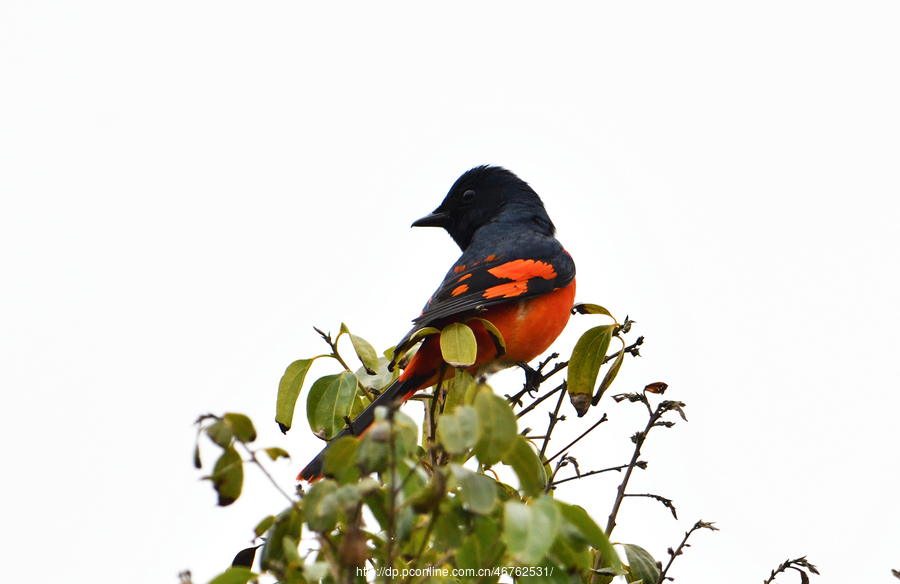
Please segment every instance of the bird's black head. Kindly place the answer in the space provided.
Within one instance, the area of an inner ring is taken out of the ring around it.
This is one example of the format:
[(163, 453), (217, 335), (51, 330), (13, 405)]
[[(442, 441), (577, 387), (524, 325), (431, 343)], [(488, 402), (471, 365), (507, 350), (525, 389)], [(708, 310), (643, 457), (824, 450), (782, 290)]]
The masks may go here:
[(550, 235), (554, 235), (555, 229), (539, 197), (531, 187), (511, 172), (499, 166), (479, 166), (468, 171), (458, 178), (439, 207), (433, 213), (414, 222), (411, 226), (432, 226), (443, 227), (463, 251), (468, 247), (477, 231), (486, 225), (498, 222), (511, 222), (522, 228), (535, 229)]

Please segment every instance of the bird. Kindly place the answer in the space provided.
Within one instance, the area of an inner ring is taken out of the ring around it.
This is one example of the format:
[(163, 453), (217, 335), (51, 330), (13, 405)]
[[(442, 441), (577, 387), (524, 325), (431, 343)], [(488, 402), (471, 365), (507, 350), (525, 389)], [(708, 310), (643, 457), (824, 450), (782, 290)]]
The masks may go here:
[[(516, 365), (530, 362), (549, 348), (566, 326), (574, 303), (575, 291), (575, 263), (555, 236), (556, 230), (538, 194), (513, 172), (499, 166), (482, 165), (468, 170), (456, 180), (439, 206), (431, 213), (412, 223), (412, 227), (440, 227), (447, 231), (462, 252), (407, 333), (396, 346), (392, 367), (415, 333), (426, 327), (442, 328), (454, 322), (463, 322), (474, 316), (489, 322), (499, 331), (505, 342), (505, 351), (495, 343), (488, 329), (478, 320), (467, 321), (477, 340), (477, 357), (467, 371), (476, 378)], [(426, 337), (399, 377), (334, 438), (362, 434), (375, 420), (375, 407), (406, 401), (419, 390), (453, 377), (455, 370), (444, 366), (438, 334)], [(314, 481), (322, 477), (326, 446), (298, 475), (298, 480)]]

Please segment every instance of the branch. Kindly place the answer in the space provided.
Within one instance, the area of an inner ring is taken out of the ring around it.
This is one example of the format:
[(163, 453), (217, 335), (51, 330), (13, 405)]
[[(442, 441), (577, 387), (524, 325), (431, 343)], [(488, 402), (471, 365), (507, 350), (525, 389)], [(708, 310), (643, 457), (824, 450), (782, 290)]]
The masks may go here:
[[(626, 463), (625, 465), (621, 465), (604, 469), (595, 470), (584, 473), (579, 473), (578, 475), (559, 480), (560, 481), (554, 481), (553, 485), (554, 487), (565, 482), (573, 480), (585, 478), (589, 476), (612, 471), (616, 471), (620, 472), (629, 466)], [(640, 468), (646, 468), (646, 464), (642, 464), (640, 460), (637, 466)]]
[[(332, 352), (330, 356), (337, 360), (345, 369), (347, 371), (351, 373), (353, 372), (339, 354), (337, 347), (337, 342), (332, 340), (330, 333), (326, 333), (316, 327), (313, 327), (314, 329), (329, 346)], [(375, 399), (370, 391), (361, 381), (357, 380), (358, 387), (363, 393), (371, 404)]]
[(240, 443), (249, 455), (252, 462), (256, 464), (257, 466), (275, 487), (292, 505), (296, 505), (297, 501), (291, 497), (285, 492), (261, 463), (257, 457), (255, 451), (251, 450), (242, 440), (235, 440), (235, 442)]
[(536, 369), (531, 368), (528, 364), (523, 362), (517, 363), (524, 372), (526, 379), (522, 390), (513, 396), (507, 396), (508, 401), (512, 404), (520, 405), (521, 399), (526, 393), (529, 394), (538, 390), (542, 382), (566, 366), (568, 362), (556, 365), (552, 371), (545, 375), (542, 374), (542, 370), (550, 361), (559, 357), (558, 353), (554, 352), (538, 365)]
[(539, 456), (539, 458), (543, 459), (553, 430), (558, 422), (565, 419), (565, 416), (560, 417), (559, 414), (566, 392), (560, 392), (558, 403), (553, 413), (549, 414), (550, 420), (547, 430), (545, 434)]
[(686, 543), (691, 534), (695, 531), (702, 528), (709, 529), (713, 531), (718, 531), (713, 522), (706, 522), (699, 520), (685, 535), (678, 547), (673, 551), (671, 547), (667, 550), (670, 556), (670, 558), (665, 568), (660, 574), (657, 584), (661, 584), (666, 580), (672, 580), (672, 578), (667, 577), (667, 573), (672, 565), (676, 557), (682, 555), (685, 547), (691, 547)]
[(652, 498), (660, 502), (671, 511), (673, 517), (677, 520), (676, 508), (675, 508), (672, 500), (658, 495), (652, 494), (646, 493), (648, 494), (625, 494), (624, 497), (643, 497)]
[(805, 584), (807, 584), (809, 580), (808, 576), (803, 568), (807, 569), (814, 574), (819, 575), (819, 573), (815, 566), (808, 562), (805, 556), (792, 560), (787, 560), (781, 564), (778, 568), (772, 571), (770, 577), (763, 584), (771, 584), (774, 580), (777, 574), (785, 572), (788, 569), (792, 569), (798, 571), (801, 575), (801, 581)]
[(599, 420), (588, 429), (575, 439), (567, 445), (556, 454), (547, 460), (548, 463), (553, 460), (561, 454), (567, 451), (571, 447), (583, 438), (592, 431), (603, 422), (607, 421), (607, 416), (605, 412), (600, 420)]
[(536, 408), (541, 402), (550, 397), (557, 392), (563, 390), (567, 387), (565, 380), (564, 382), (546, 394), (538, 398), (528, 406), (521, 411), (516, 414), (516, 417), (519, 418)]
[[(568, 366), (569, 361), (559, 362), (546, 374), (540, 373), (550, 360), (559, 356), (555, 352), (546, 360), (540, 363), (536, 370), (531, 369), (525, 364), (519, 364), (526, 373), (526, 381), (522, 390), (512, 396), (507, 396), (507, 400), (512, 404), (516, 405), (520, 404), (522, 398), (526, 393), (530, 395), (533, 392), (538, 391), (540, 384)], [(639, 348), (645, 340), (642, 335), (632, 344), (620, 350), (605, 357), (602, 365), (616, 358), (620, 353), (625, 352), (635, 357), (640, 356)], [(516, 415), (520, 417), (534, 409), (538, 404), (557, 391), (559, 392), (561, 385), (550, 392), (539, 398)]]

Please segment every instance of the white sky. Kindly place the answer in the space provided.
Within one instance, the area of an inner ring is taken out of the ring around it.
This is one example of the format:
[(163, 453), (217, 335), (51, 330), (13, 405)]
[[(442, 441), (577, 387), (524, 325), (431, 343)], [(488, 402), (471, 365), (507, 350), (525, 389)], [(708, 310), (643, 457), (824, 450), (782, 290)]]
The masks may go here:
[[(70, 582), (171, 582), (185, 568), (202, 584), (227, 566), (258, 520), (283, 504), (258, 474), (249, 470), (244, 499), (227, 509), (216, 509), (214, 493), (191, 466), (194, 418), (204, 412), (240, 411), (254, 417), (263, 445), (283, 445), (296, 459), (273, 469), (285, 486), (319, 446), (304, 429), (303, 407), (294, 432), (283, 438), (272, 420), (277, 382), (290, 361), (322, 352), (312, 325), (336, 332), (342, 320), (381, 350), (397, 342), (458, 253), (440, 230), (409, 230), (409, 223), (435, 208), (459, 173), (479, 163), (503, 164), (536, 187), (578, 267), (578, 300), (603, 304), (647, 337), (642, 359), (626, 361), (614, 391), (631, 391), (658, 379), (670, 383), (668, 397), (685, 401), (690, 422), (652, 433), (632, 489), (674, 498), (680, 522), (651, 500), (627, 500), (613, 539), (641, 545), (661, 560), (696, 520), (716, 521), (721, 532), (700, 532), (670, 573), (681, 583), (759, 582), (782, 560), (807, 554), (828, 582), (891, 581), (890, 568), (900, 568), (900, 512), (896, 498), (900, 401), (896, 369), (900, 194), (900, 10), (895, 2), (630, 3), (625, 5), (460, 2), (440, 8), (419, 3), (177, 2), (5, 2), (0, 5), (0, 410), (6, 444), (0, 495), (0, 539), (7, 581), (63, 576)], [(573, 451), (586, 469), (626, 462), (630, 434), (644, 423), (637, 406), (603, 404), (614, 420), (598, 429), (594, 443)], [(584, 505), (603, 525), (619, 477), (568, 483), (557, 496)], [(557, 346), (566, 353), (597, 317), (579, 317)], [(511, 374), (492, 383), (505, 394), (518, 388), (521, 378)]]

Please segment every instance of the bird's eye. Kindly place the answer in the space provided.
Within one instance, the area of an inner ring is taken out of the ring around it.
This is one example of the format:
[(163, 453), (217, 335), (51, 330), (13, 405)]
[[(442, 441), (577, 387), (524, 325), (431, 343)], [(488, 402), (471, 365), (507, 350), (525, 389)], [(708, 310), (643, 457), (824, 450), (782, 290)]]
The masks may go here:
[(473, 201), (476, 197), (476, 193), (475, 191), (470, 189), (465, 191), (462, 196), (462, 201), (466, 203)]

